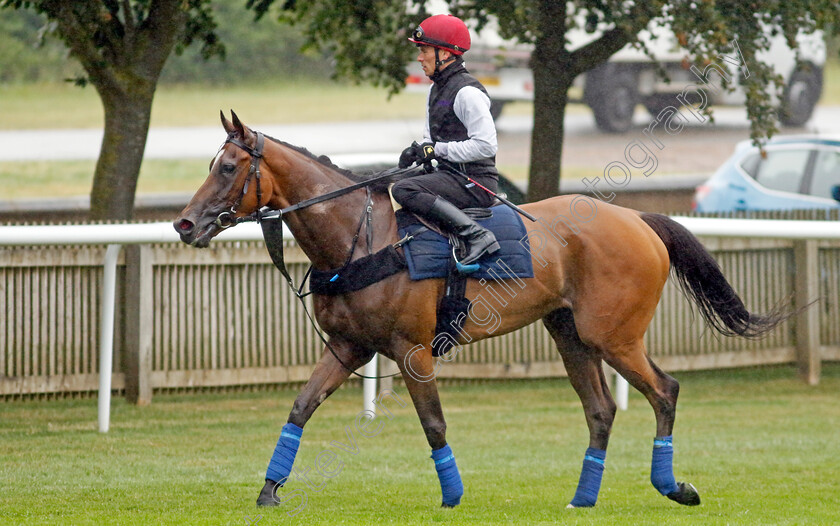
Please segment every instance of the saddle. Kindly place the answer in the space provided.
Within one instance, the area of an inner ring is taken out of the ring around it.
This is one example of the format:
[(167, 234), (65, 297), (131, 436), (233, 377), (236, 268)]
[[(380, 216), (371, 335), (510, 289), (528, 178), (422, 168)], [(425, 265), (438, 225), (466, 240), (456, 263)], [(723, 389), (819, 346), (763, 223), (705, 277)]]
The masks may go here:
[[(403, 247), (409, 274), (412, 280), (446, 278), (444, 293), (438, 304), (433, 356), (443, 355), (452, 347), (459, 336), (456, 326), (463, 324), (464, 317), (469, 315), (470, 302), (465, 298), (467, 279), (476, 279), (483, 284), (491, 280), (495, 281), (533, 277), (533, 267), (531, 255), (521, 242), (527, 235), (523, 222), (516, 212), (504, 205), (497, 205), (487, 209), (483, 208), (465, 209), (464, 212), (480, 224), (494, 233), (501, 247), (499, 251), (478, 261), (478, 269), (466, 274), (456, 259), (466, 252), (459, 237), (443, 233), (435, 226), (427, 223), (416, 215), (400, 210), (396, 212), (399, 235), (404, 239), (410, 239)], [(447, 332), (449, 337), (438, 337)]]

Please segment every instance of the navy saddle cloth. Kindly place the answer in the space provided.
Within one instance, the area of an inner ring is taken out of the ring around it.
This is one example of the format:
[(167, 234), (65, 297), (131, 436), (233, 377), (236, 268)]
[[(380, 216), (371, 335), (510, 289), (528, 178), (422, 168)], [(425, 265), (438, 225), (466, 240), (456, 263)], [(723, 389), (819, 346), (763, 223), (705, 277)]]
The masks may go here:
[[(491, 217), (477, 222), (494, 233), (501, 247), (499, 251), (493, 254), (484, 256), (479, 262), (480, 268), (468, 277), (477, 279), (492, 279), (491, 269), (498, 276), (511, 275), (521, 278), (532, 278), (534, 274), (531, 255), (520, 242), (527, 234), (521, 218), (518, 213), (505, 205), (498, 205), (490, 208)], [(414, 237), (403, 248), (411, 280), (442, 278), (447, 276), (452, 255), (452, 247), (447, 238), (426, 228), (411, 214), (399, 211), (397, 215), (399, 235), (402, 238), (409, 234)]]

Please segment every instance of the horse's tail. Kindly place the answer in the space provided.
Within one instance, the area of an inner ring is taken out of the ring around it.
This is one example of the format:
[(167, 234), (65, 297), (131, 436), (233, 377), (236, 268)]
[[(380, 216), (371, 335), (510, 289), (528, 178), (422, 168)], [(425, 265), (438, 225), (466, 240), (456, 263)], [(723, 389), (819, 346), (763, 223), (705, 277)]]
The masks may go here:
[(703, 316), (712, 327), (723, 335), (732, 336), (757, 337), (770, 331), (793, 314), (778, 306), (766, 315), (759, 315), (749, 312), (741, 299), (726, 279), (717, 263), (694, 235), (684, 227), (664, 214), (643, 213), (640, 218), (660, 237), (667, 249), (671, 265), (671, 271), (675, 275), (684, 294), (694, 300)]

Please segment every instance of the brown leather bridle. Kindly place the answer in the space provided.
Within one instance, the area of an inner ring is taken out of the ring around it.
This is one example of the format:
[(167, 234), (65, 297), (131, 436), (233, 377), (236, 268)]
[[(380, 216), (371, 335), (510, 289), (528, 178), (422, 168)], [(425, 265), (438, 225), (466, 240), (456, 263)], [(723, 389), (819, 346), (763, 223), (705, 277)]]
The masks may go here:
[(261, 218), (260, 209), (260, 204), (262, 200), (260, 165), (264, 143), (264, 135), (257, 131), (256, 136), (255, 148), (250, 147), (238, 139), (232, 134), (228, 135), (225, 144), (230, 143), (235, 145), (251, 155), (251, 162), (249, 170), (244, 183), (242, 192), (237, 202), (231, 205), (229, 209), (220, 213), (214, 222), (220, 229), (226, 229), (238, 223), (235, 217), (238, 208), (241, 204), (247, 194), (249, 187), (249, 183), (253, 174), (256, 180), (257, 210), (254, 212), (256, 221), (259, 222)]

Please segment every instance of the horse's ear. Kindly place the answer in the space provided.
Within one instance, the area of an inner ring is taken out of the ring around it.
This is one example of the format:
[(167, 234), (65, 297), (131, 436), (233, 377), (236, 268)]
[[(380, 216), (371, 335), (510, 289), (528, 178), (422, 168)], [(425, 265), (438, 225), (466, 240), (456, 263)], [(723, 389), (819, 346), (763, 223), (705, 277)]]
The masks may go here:
[(223, 110), (220, 110), (220, 116), (222, 124), (225, 130), (228, 134), (233, 133), (233, 131), (235, 131), (234, 125), (226, 118), (223, 112)]
[(244, 126), (240, 120), (233, 110), (231, 110), (231, 113), (233, 121), (233, 125), (240, 136), (244, 138), (245, 136), (245, 130)]

